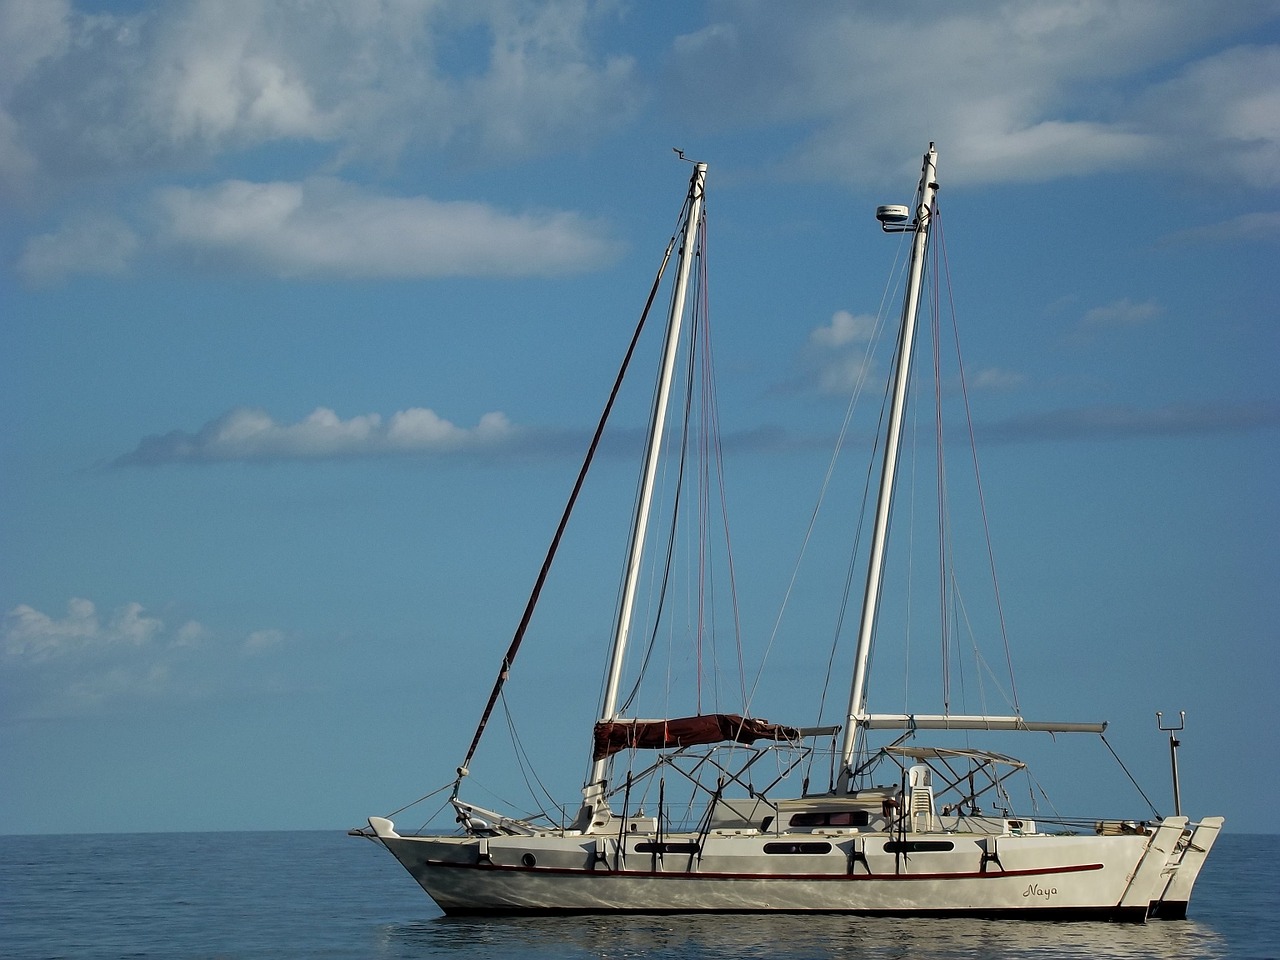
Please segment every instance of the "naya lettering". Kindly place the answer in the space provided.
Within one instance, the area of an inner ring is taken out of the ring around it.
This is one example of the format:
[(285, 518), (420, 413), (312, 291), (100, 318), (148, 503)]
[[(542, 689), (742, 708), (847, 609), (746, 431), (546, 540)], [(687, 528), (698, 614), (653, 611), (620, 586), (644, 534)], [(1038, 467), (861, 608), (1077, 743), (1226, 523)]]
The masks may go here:
[(1042, 887), (1037, 884), (1030, 884), (1022, 895), (1025, 898), (1042, 898), (1048, 900), (1059, 892), (1056, 887)]

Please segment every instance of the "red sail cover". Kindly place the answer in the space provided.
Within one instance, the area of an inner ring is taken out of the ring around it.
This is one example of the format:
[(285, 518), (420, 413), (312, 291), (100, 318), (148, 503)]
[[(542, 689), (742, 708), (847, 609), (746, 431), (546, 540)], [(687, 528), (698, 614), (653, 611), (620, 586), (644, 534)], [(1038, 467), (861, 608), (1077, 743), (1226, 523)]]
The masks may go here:
[(794, 728), (770, 723), (764, 720), (731, 714), (712, 714), (676, 719), (644, 721), (635, 720), (602, 721), (595, 724), (593, 759), (602, 760), (626, 748), (641, 748), (658, 749), (732, 741), (749, 745), (758, 739), (778, 740), (798, 740), (801, 734)]

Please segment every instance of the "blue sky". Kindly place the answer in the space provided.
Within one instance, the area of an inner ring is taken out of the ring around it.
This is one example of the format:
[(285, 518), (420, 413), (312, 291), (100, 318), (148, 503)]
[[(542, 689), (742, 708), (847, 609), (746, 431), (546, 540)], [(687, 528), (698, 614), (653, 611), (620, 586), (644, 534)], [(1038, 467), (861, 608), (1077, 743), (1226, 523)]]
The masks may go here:
[[(348, 827), (448, 781), (514, 628), (675, 217), (689, 171), (670, 150), (709, 162), (710, 286), (743, 633), (756, 646), (769, 636), (844, 407), (851, 345), (878, 306), (896, 247), (873, 224), (875, 204), (909, 201), (925, 145), (937, 141), (946, 240), (1001, 587), (1026, 716), (1113, 721), (1112, 740), (1167, 810), (1166, 745), (1153, 713), (1185, 711), (1183, 805), (1248, 832), (1272, 829), (1262, 803), (1276, 792), (1273, 692), (1280, 677), (1280, 461), (1276, 269), (1280, 214), (1280, 3), (1153, 0), (939, 4), (437, 0), (88, 2), (0, 1), (0, 391), (6, 412), (0, 438), (0, 833)], [(526, 741), (543, 715), (590, 722), (621, 559), (633, 464), (620, 440), (610, 447), (516, 671)], [(814, 679), (789, 648), (759, 712), (786, 723)], [(798, 636), (828, 632), (836, 598), (816, 588), (787, 622)], [(583, 724), (546, 775), (571, 799), (589, 746)], [(620, 410), (622, 434), (640, 423), (644, 398)], [(500, 792), (516, 778), (500, 765), (488, 781)]]

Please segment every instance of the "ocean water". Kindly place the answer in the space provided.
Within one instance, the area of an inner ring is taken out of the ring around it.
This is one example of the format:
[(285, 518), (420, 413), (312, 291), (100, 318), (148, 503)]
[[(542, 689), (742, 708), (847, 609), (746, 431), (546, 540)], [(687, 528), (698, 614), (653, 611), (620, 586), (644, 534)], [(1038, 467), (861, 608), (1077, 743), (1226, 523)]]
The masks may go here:
[(17, 960), (155, 958), (159, 960), (257, 960), (401, 958), (588, 958), (682, 960), (853, 958), (932, 960), (956, 958), (1280, 958), (1280, 836), (1222, 835), (1200, 877), (1187, 921), (1128, 925), (961, 920), (909, 920), (841, 917), (639, 916), (619, 918), (445, 919), (385, 849), (338, 832), (245, 833), (30, 836), (0, 837), (0, 959)]

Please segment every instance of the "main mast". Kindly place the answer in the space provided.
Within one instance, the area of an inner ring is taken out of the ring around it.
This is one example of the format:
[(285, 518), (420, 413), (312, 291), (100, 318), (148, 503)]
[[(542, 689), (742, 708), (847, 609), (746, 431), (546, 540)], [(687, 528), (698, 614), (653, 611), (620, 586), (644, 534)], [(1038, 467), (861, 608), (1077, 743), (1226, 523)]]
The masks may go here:
[[(686, 205), (687, 215), (671, 304), (657, 388), (652, 409), (640, 491), (633, 520), (620, 604), (618, 610), (601, 711), (601, 721), (615, 720), (623, 665), (638, 584), (676, 361), (678, 353), (689, 278), (697, 246), (697, 235), (701, 220), (707, 167), (706, 163), (695, 163)], [(584, 806), (579, 818), (589, 823), (595, 809), (604, 799), (608, 759), (594, 760), (584, 790)]]
[(923, 159), (923, 168), (916, 199), (915, 218), (909, 225), (891, 226), (892, 216), (881, 216), (883, 229), (911, 231), (913, 236), (906, 294), (904, 298), (895, 363), (892, 398), (857, 645), (842, 755), (841, 782), (846, 790), (858, 739), (860, 724), (866, 713), (866, 687), (869, 662), (882, 582), (888, 527), (900, 449), (925, 257), (938, 185), (936, 181), (937, 152), (932, 142)]

